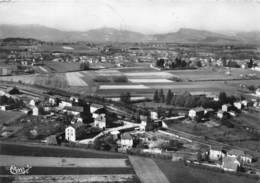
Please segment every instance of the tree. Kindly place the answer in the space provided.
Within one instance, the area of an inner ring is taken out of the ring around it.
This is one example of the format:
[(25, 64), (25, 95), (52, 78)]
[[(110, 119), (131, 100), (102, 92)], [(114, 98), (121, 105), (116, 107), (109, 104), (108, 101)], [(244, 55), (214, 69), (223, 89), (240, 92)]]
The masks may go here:
[(166, 103), (168, 106), (171, 102), (173, 97), (173, 94), (171, 90), (168, 90), (166, 97)]
[(121, 93), (120, 97), (120, 101), (124, 103), (129, 104), (131, 101), (131, 96), (129, 92), (125, 92), (127, 93)]
[(160, 99), (159, 96), (158, 90), (155, 90), (153, 98), (154, 102), (158, 103)]
[(163, 89), (161, 89), (159, 93), (159, 98), (161, 103), (164, 103), (165, 101), (165, 97)]
[(80, 65), (80, 69), (85, 70), (89, 70), (90, 67), (89, 62), (81, 62)]
[(221, 104), (223, 104), (227, 103), (227, 97), (225, 92), (220, 92), (219, 96), (219, 100)]

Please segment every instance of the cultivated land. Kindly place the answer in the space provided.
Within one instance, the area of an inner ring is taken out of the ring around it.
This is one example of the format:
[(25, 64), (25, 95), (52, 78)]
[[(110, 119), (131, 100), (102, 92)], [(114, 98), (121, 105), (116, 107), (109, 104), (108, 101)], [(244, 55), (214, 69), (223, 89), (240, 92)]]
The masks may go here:
[(185, 166), (183, 162), (174, 162), (156, 159), (153, 161), (155, 161), (157, 165), (166, 176), (170, 182), (175, 183), (173, 182), (184, 183), (255, 183), (258, 181), (255, 179), (253, 179), (241, 176), (231, 175), (227, 173), (222, 173), (209, 170), (202, 169)]
[[(0, 157), (0, 182), (15, 182), (20, 183), (27, 182), (31, 182), (35, 183), (40, 182), (93, 182), (139, 182), (139, 181), (131, 165), (128, 161), (128, 157), (125, 155), (117, 153), (105, 152), (92, 150), (80, 149), (61, 147), (45, 146), (34, 144), (21, 144), (1, 142)], [(16, 176), (11, 175), (9, 169), (12, 164), (14, 164), (19, 167), (22, 167), (28, 164), (31, 168), (28, 175)]]
[(161, 171), (153, 160), (149, 158), (140, 157), (134, 156), (130, 156), (129, 158), (136, 172), (142, 183), (169, 183), (168, 179), (165, 176), (162, 171)]
[[(160, 71), (144, 66), (143, 67), (108, 69), (103, 69), (95, 71), (81, 71), (62, 73), (36, 74), (31, 75), (11, 76), (0, 77), (0, 80), (19, 82), (34, 85), (40, 85), (52, 88), (61, 88), (78, 93), (91, 94), (95, 94), (103, 96), (118, 97), (123, 92), (129, 91), (132, 96), (138, 97), (140, 96), (151, 97), (155, 89), (162, 89), (166, 90), (170, 89), (176, 92), (180, 92), (184, 90), (189, 91), (198, 91), (219, 92), (224, 91), (229, 94), (241, 94), (245, 91), (242, 91), (241, 84), (252, 85), (259, 85), (260, 72), (251, 70), (246, 70), (234, 68), (231, 69), (229, 74), (227, 74), (228, 69), (224, 68), (204, 68), (196, 70), (184, 70)], [(68, 64), (66, 63), (62, 63), (56, 62), (59, 64)]]

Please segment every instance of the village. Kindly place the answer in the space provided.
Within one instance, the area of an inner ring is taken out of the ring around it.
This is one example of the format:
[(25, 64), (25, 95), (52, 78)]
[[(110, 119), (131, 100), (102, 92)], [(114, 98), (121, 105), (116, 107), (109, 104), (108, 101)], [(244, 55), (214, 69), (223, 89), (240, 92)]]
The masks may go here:
[[(200, 166), (219, 171), (236, 172), (252, 175), (259, 175), (258, 157), (251, 151), (244, 148), (236, 147), (210, 139), (202, 138), (198, 136), (168, 127), (169, 123), (178, 123), (180, 120), (186, 123), (204, 124), (209, 126), (232, 125), (224, 120), (239, 117), (240, 114), (252, 110), (258, 110), (258, 116), (260, 107), (259, 96), (259, 88), (255, 90), (255, 99), (242, 99), (230, 98), (223, 93), (215, 96), (205, 96), (211, 102), (212, 108), (209, 107), (205, 108), (201, 106), (192, 107), (185, 112), (179, 113), (171, 116), (168, 111), (148, 110), (145, 108), (141, 108), (128, 116), (124, 114), (127, 113), (117, 102), (108, 101), (101, 103), (102, 99), (95, 103), (83, 99), (78, 96), (64, 96), (57, 94), (47, 94), (43, 97), (35, 97), (31, 93), (27, 93), (18, 87), (7, 87), (0, 92), (0, 104), (1, 114), (18, 111), (24, 114), (15, 120), (15, 122), (6, 122), (1, 125), (1, 139), (9, 139), (29, 140), (52, 145), (58, 145), (76, 147), (84, 147), (107, 151), (110, 151), (169, 159), (169, 161), (184, 161), (190, 166)], [(252, 133), (258, 134), (260, 131), (255, 131), (249, 126), (243, 126)], [(218, 103), (217, 108), (213, 103)], [(167, 116), (161, 113), (168, 113)]]

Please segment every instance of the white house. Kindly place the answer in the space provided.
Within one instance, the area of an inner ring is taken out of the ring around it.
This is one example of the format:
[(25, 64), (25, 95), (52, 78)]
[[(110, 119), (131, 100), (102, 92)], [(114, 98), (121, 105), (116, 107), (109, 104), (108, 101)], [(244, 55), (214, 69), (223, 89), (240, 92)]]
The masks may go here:
[(242, 100), (242, 102), (241, 102), (243, 106), (244, 107), (248, 107), (248, 101), (246, 100)]
[(223, 104), (222, 107), (222, 111), (227, 112), (231, 110), (232, 109), (232, 105), (230, 104)]
[(257, 88), (255, 92), (257, 97), (258, 95), (260, 98), (260, 88)]
[(235, 107), (239, 110), (241, 110), (243, 106), (242, 103), (243, 102), (235, 102), (233, 103), (234, 107)]
[(190, 108), (188, 116), (192, 119), (196, 119), (194, 118), (197, 117), (201, 118), (204, 114), (204, 108), (200, 107), (195, 108), (191, 109)]
[(36, 106), (35, 105), (32, 109), (32, 115), (34, 116), (38, 116), (39, 114), (39, 108)]
[(90, 111), (92, 114), (99, 109), (101, 109), (105, 107), (103, 105), (95, 104), (91, 104), (90, 107)]
[(157, 120), (158, 118), (158, 113), (154, 111), (151, 111), (150, 113), (152, 121), (153, 120)]
[(71, 103), (72, 102), (78, 103), (79, 102), (79, 98), (74, 96), (71, 96), (70, 99)]
[(68, 126), (65, 130), (65, 139), (69, 141), (74, 142), (76, 141), (76, 131), (75, 127), (71, 126)]
[(37, 99), (32, 99), (31, 101), (30, 99), (29, 105), (34, 106), (38, 105), (39, 104), (39, 100)]
[(94, 126), (101, 128), (101, 129), (106, 128), (106, 119), (105, 114), (97, 114), (99, 115), (95, 117), (94, 120)]
[(131, 148), (133, 145), (133, 140), (132, 136), (128, 133), (125, 133), (121, 135), (120, 145), (123, 147), (127, 148)]
[(213, 161), (217, 161), (224, 157), (225, 155), (222, 151), (222, 149), (220, 148), (210, 148), (209, 153), (209, 159)]
[(62, 101), (59, 103), (59, 107), (63, 109), (65, 107), (72, 107), (72, 102), (68, 101)]

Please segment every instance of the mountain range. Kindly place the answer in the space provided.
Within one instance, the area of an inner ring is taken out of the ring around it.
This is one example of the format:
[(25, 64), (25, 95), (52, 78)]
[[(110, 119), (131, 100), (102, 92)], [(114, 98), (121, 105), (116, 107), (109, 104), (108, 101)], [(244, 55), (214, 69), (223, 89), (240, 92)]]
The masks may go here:
[(168, 33), (162, 34), (155, 34), (149, 35), (127, 30), (119, 30), (112, 28), (106, 28), (94, 29), (86, 31), (65, 31), (61, 30), (38, 25), (9, 25), (5, 24), (0, 26), (0, 39), (8, 38), (13, 37), (38, 39), (43, 41), (62, 42), (90, 41), (95, 42), (159, 42), (182, 43), (194, 43), (217, 44), (260, 44), (260, 32), (239, 32), (232, 35), (202, 30), (190, 29), (182, 28), (175, 32)]

